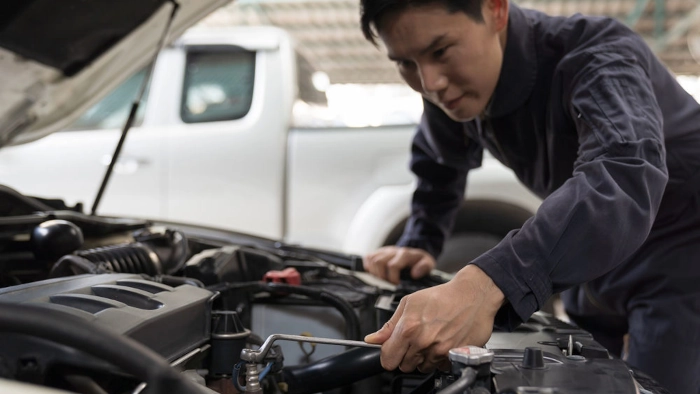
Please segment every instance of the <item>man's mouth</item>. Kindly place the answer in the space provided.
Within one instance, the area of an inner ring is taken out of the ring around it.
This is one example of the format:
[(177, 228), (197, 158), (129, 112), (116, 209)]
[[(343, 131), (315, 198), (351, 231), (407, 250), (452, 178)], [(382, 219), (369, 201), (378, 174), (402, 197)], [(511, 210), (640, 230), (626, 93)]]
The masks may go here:
[(459, 104), (459, 103), (464, 96), (465, 95), (462, 95), (458, 97), (451, 100), (443, 101), (442, 103), (443, 107), (449, 110), (452, 110), (456, 108)]

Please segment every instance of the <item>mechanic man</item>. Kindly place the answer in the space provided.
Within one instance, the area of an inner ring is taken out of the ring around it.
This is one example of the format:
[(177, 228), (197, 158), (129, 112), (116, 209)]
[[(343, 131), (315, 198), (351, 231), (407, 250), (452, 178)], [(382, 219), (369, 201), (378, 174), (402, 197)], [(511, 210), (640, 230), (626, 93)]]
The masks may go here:
[(366, 38), (373, 43), (379, 38), (405, 81), (424, 97), (424, 113), (413, 142), (411, 168), (419, 180), (412, 202), (412, 215), (397, 246), (383, 248), (365, 257), (365, 269), (372, 273), (398, 283), (400, 270), (410, 268), (413, 278), (428, 273), (434, 266), (464, 194), (467, 172), (481, 164), (483, 147), (514, 171), (520, 180), (544, 200), (536, 215), (488, 252), (470, 262), (450, 282), (403, 298), (393, 318), (379, 331), (366, 337), (367, 342), (382, 343), (382, 365), (387, 369), (428, 371), (445, 363), (448, 349), (468, 344), (483, 345), (489, 339), (494, 324), (512, 328), (538, 310), (554, 292), (560, 292), (570, 317), (614, 353), (621, 354), (623, 334), (629, 333), (628, 363), (651, 375), (675, 394), (700, 393), (700, 106), (676, 81), (640, 37), (614, 19), (581, 16), (555, 17), (517, 7), (506, 0), (361, 0), (361, 25)]

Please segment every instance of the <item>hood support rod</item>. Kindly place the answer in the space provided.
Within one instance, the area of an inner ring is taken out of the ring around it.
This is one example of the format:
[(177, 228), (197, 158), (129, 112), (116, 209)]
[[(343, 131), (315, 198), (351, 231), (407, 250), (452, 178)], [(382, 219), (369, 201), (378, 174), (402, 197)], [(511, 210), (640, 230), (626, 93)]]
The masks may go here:
[(147, 87), (153, 73), (158, 55), (164, 47), (168, 37), (171, 27), (173, 21), (179, 8), (179, 4), (175, 0), (171, 0), (173, 8), (166, 24), (165, 29), (161, 37), (150, 65), (147, 69), (138, 92), (132, 104), (128, 118), (122, 129), (120, 139), (113, 154), (97, 195), (91, 209), (91, 215), (95, 215), (100, 202), (118, 160), (125, 140), (128, 132), (131, 128), (134, 122), (138, 110), (140, 106)]

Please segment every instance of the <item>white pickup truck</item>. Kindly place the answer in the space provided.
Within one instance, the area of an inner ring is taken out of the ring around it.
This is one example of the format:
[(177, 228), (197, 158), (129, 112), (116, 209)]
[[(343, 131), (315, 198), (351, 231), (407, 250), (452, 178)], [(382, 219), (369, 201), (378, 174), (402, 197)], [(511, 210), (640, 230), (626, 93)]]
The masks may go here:
[[(222, 30), (191, 30), (160, 53), (136, 125), (130, 132), (98, 212), (103, 215), (119, 215), (189, 223), (224, 228), (313, 247), (363, 254), (397, 239), (408, 216), (414, 179), (408, 169), (410, 141), (416, 125), (353, 128), (347, 127), (308, 127), (298, 124), (293, 112), (306, 102), (313, 102), (326, 97), (312, 88), (309, 68), (302, 65), (290, 35), (274, 27), (246, 27)], [(86, 113), (73, 127), (27, 144), (4, 148), (0, 153), (0, 182), (26, 194), (46, 197), (61, 196), (69, 204), (80, 202), (91, 205), (120, 134), (121, 128), (144, 73), (136, 74)], [(525, 189), (505, 167), (487, 155), (481, 168), (470, 174), (467, 197), (440, 265), (450, 271), (450, 260), (463, 263), (468, 255), (492, 246), (509, 230), (520, 226), (537, 208), (541, 201)]]

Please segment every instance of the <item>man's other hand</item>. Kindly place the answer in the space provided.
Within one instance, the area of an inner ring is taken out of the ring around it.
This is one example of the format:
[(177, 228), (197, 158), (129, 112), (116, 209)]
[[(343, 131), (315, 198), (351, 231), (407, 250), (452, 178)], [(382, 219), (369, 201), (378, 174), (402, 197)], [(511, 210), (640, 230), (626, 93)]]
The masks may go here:
[(415, 248), (391, 246), (385, 246), (364, 257), (363, 262), (364, 270), (378, 277), (389, 281), (398, 285), (400, 278), (400, 273), (403, 269), (410, 268), (410, 273), (412, 278), (417, 279), (430, 273), (436, 267), (436, 261), (427, 251)]
[(457, 273), (450, 282), (414, 293), (403, 297), (396, 311), (390, 320), (378, 331), (365, 337), (365, 342), (382, 344), (381, 353), (381, 365), (388, 370), (393, 370), (398, 367), (402, 372), (411, 372), (417, 368), (422, 372), (429, 372), (437, 368), (443, 369), (449, 366), (448, 353), (450, 349), (468, 345), (482, 346), (487, 342), (492, 333), (495, 314), (504, 302), (504, 295), (491, 279), (477, 266), (469, 265)]

